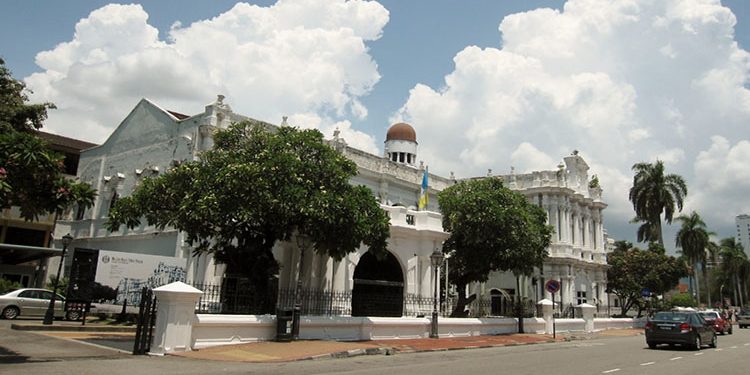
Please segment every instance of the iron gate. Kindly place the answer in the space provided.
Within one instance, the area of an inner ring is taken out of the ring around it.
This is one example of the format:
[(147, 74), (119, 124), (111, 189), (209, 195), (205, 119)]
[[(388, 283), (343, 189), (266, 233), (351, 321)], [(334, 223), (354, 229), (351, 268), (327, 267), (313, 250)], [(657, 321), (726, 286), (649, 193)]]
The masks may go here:
[(156, 320), (156, 313), (157, 301), (151, 288), (143, 287), (141, 294), (141, 298), (139, 308), (134, 346), (133, 351), (133, 355), (141, 355), (146, 354), (150, 351), (153, 335), (153, 331)]

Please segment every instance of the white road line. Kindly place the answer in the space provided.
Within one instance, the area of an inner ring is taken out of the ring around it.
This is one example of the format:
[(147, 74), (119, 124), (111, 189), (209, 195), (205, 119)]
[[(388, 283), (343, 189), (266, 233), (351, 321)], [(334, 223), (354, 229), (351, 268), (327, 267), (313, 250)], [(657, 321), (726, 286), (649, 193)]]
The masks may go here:
[(716, 351), (721, 351), (724, 349), (719, 348), (717, 349), (714, 350)]
[(729, 349), (735, 349), (739, 347), (735, 345), (735, 346), (730, 347)]
[(745, 343), (744, 346), (750, 346), (750, 343)]
[(645, 363), (641, 363), (640, 366), (646, 366), (651, 365), (656, 363), (654, 362), (647, 362)]
[(695, 353), (694, 356), (699, 356), (705, 354), (701, 352), (702, 353)]
[(614, 368), (616, 369), (606, 370), (608, 371), (603, 371), (602, 374), (612, 373), (615, 372), (620, 371), (620, 368)]
[(671, 358), (670, 361), (678, 360), (684, 358), (682, 357), (673, 357), (675, 358)]

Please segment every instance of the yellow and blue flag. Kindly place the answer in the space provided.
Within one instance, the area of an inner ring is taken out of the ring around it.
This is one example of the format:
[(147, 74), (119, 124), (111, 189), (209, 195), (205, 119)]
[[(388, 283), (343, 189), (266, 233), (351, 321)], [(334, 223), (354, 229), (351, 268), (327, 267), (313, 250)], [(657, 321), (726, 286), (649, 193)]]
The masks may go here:
[(429, 201), (428, 190), (428, 167), (426, 167), (424, 171), (423, 176), (420, 195), (419, 199), (418, 206), (420, 210), (424, 209), (427, 205)]

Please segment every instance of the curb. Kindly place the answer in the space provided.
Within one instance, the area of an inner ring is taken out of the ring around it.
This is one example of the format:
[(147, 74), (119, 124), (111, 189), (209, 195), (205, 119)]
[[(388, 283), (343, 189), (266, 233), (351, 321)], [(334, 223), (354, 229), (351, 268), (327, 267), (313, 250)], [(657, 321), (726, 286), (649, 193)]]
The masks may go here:
[(507, 347), (522, 346), (542, 344), (554, 343), (558, 341), (552, 340), (545, 340), (547, 341), (529, 342), (510, 343), (502, 344), (486, 345), (443, 348), (423, 349), (407, 349), (405, 350), (395, 349), (393, 354), (401, 353), (405, 354), (418, 353), (434, 352), (455, 351), (461, 350), (482, 349), (492, 348)]
[(380, 347), (382, 348), (377, 348), (357, 349), (326, 354), (317, 355), (298, 359), (297, 361), (311, 360), (332, 359), (348, 358), (353, 357), (365, 355), (392, 355), (396, 352), (393, 348), (387, 347)]
[(77, 332), (117, 332), (136, 333), (136, 327), (132, 326), (128, 327), (118, 326), (86, 326), (78, 325), (74, 326), (68, 325), (52, 325), (30, 324), (20, 324), (12, 323), (10, 329), (24, 331), (55, 331), (62, 332), (60, 331)]

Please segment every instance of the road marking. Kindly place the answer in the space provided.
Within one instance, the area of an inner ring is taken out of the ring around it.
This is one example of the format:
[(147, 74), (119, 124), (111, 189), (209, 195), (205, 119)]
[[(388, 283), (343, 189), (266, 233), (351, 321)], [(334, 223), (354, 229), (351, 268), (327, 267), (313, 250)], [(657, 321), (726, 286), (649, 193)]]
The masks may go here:
[(739, 347), (735, 345), (735, 346), (730, 347), (729, 349), (735, 349)]
[(694, 356), (699, 356), (705, 354), (701, 352), (702, 353), (695, 353)]
[(675, 358), (671, 358), (670, 361), (678, 360), (684, 358), (682, 357), (673, 357)]
[(651, 365), (656, 363), (654, 362), (647, 362), (645, 363), (641, 363), (640, 366), (646, 366)]
[(716, 351), (721, 351), (724, 349), (719, 348), (717, 349), (714, 350)]
[(750, 343), (745, 343), (744, 346), (750, 346)]
[(614, 368), (616, 369), (606, 370), (608, 371), (603, 371), (602, 374), (612, 373), (615, 372), (620, 371), (620, 368)]

